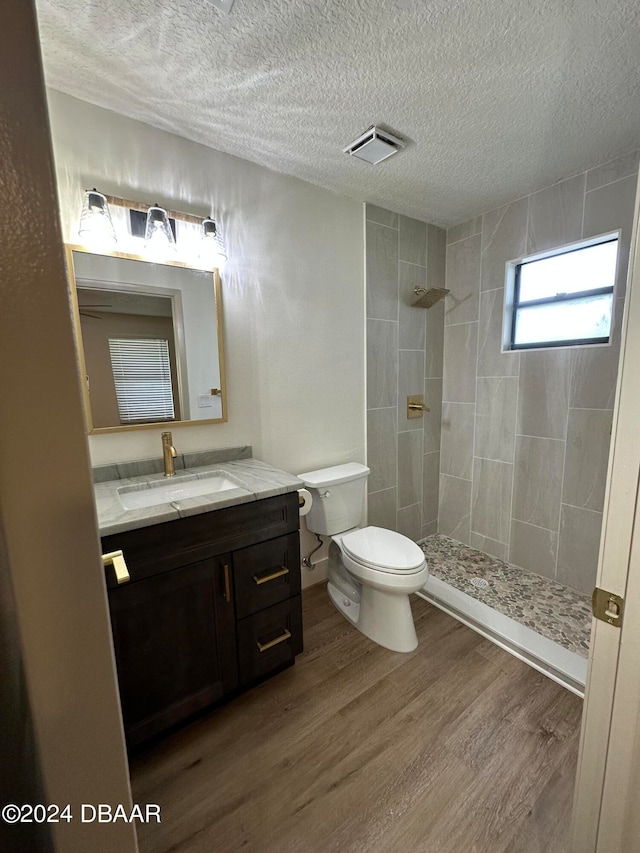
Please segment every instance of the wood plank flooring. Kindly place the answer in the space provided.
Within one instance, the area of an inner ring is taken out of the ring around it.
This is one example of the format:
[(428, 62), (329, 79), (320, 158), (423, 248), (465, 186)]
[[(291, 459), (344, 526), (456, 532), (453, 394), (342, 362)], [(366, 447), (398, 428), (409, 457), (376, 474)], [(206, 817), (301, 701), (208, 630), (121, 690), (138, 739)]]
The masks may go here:
[(243, 850), (252, 853), (481, 853), (563, 853), (567, 850), (582, 701), (421, 599), (412, 601), (420, 645), (412, 654), (397, 654), (378, 647), (350, 626), (332, 607), (323, 584), (303, 593), (305, 649), (295, 666), (133, 758), (131, 766), (134, 803), (160, 803), (163, 823), (139, 826), (140, 853), (229, 853)]

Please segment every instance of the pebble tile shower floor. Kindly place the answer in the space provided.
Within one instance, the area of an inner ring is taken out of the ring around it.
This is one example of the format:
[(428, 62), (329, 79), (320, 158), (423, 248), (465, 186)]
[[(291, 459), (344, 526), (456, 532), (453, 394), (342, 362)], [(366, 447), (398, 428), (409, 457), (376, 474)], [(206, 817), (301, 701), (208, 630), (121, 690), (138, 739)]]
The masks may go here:
[[(418, 542), (425, 554), (430, 573), (434, 576), (564, 647), (584, 657), (588, 655), (591, 621), (591, 608), (589, 598), (567, 587), (533, 573), (522, 570), (440, 534), (435, 534)], [(472, 583), (477, 578), (487, 581), (487, 585)]]

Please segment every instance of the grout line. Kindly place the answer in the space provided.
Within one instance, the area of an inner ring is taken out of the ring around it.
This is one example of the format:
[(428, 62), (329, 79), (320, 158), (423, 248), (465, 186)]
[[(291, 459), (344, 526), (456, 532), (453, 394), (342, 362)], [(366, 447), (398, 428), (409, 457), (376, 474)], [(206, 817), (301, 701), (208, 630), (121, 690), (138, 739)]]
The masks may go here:
[[(503, 465), (508, 465), (514, 468), (514, 463), (509, 462), (502, 460), (496, 459), (489, 457), (485, 457), (477, 455), (474, 455), (473, 459), (478, 459), (484, 461), (491, 461)], [(500, 540), (495, 540), (498, 541)]]
[[(448, 242), (446, 243), (446, 247), (452, 246), (469, 239), (482, 235), (482, 227), (480, 230), (473, 233), (460, 238), (454, 241)], [(482, 214), (478, 217), (473, 217), (482, 219)], [(450, 227), (456, 227), (455, 225)]]
[(396, 419), (394, 428), (395, 432), (396, 455), (395, 464), (395, 481), (396, 487), (394, 523), (394, 529), (397, 533), (398, 524), (399, 496), (399, 466), (400, 444), (399, 439), (400, 397), (400, 352), (399, 348), (400, 336), (400, 280), (399, 241), (400, 219), (398, 215), (398, 226), (396, 230), (396, 251), (398, 260), (396, 266), (396, 290), (397, 312), (398, 334), (398, 349), (396, 353)]
[(541, 436), (537, 436), (526, 434), (522, 434), (515, 432), (516, 437), (520, 437), (533, 438), (539, 440), (546, 441), (565, 442), (567, 438), (563, 439), (559, 439)]
[(417, 267), (426, 271), (426, 264), (417, 264), (413, 262), (407, 261), (399, 258), (398, 260), (398, 264), (404, 263), (405, 264)]
[(517, 518), (512, 519), (520, 524), (524, 524), (535, 528), (540, 529), (558, 536), (558, 532), (550, 529), (550, 528), (545, 527), (528, 522), (523, 521)]
[(426, 351), (425, 350), (421, 348), (411, 349), (404, 348), (400, 348), (399, 347), (398, 352), (420, 352), (424, 353)]
[(585, 407), (569, 406), (569, 411), (588, 411), (603, 412), (607, 412), (612, 413), (613, 409), (609, 407), (601, 408), (589, 407)]
[(587, 507), (582, 507), (564, 502), (561, 501), (561, 505), (562, 505), (597, 514), (601, 516), (603, 515), (603, 511), (597, 510), (593, 510)]
[(585, 172), (585, 188), (583, 192), (583, 202), (582, 215), (581, 232), (581, 236), (583, 239), (585, 235), (584, 232), (585, 211), (586, 209), (586, 194), (587, 172)]
[(586, 188), (586, 180), (585, 183), (585, 194), (587, 193), (594, 192), (605, 187), (610, 186), (621, 181), (631, 178), (637, 177), (638, 173), (636, 169), (635, 171), (629, 174), (622, 177), (617, 178), (614, 180), (590, 189), (588, 191)]
[(383, 318), (367, 317), (366, 318), (367, 321), (386, 322), (395, 323), (399, 323), (399, 320), (391, 320)]
[[(510, 563), (511, 551), (511, 531), (514, 519), (513, 514), (513, 508), (515, 496), (515, 490), (516, 470), (515, 466), (517, 446), (517, 432), (514, 432), (513, 454), (512, 485), (510, 516), (507, 558), (507, 562)], [(522, 359), (518, 357), (518, 368), (516, 393), (515, 426), (517, 431), (519, 412), (520, 379), (521, 373)]]
[(365, 222), (372, 224), (379, 225), (383, 227), (389, 228), (390, 230), (399, 231), (399, 226), (394, 226), (388, 225), (385, 223), (378, 222), (374, 220), (367, 219), (366, 216), (366, 212), (365, 215)]
[(472, 483), (472, 480), (471, 480), (464, 478), (459, 477), (455, 475), (446, 474), (445, 472), (440, 471), (440, 476), (444, 476), (463, 481), (464, 482)]
[(451, 328), (456, 326), (469, 325), (474, 323), (478, 323), (479, 321), (477, 318), (476, 320), (470, 321), (466, 321), (458, 323), (446, 323), (444, 324), (445, 328)]
[(367, 412), (380, 411), (388, 410), (397, 409), (397, 406), (387, 406), (383, 407), (376, 407), (367, 409)]
[(388, 492), (393, 490), (397, 488), (394, 486), (390, 486), (392, 487), (388, 487), (374, 491), (368, 492), (368, 496), (384, 493), (382, 492)]

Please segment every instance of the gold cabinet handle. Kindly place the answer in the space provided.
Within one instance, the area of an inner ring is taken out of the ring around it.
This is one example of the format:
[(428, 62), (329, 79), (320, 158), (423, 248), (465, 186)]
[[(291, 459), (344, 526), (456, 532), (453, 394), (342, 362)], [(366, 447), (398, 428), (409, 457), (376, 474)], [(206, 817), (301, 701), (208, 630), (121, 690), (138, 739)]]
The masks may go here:
[(263, 644), (258, 641), (257, 644), (258, 649), (261, 653), (287, 640), (292, 636), (289, 630), (285, 629), (283, 634), (268, 642)]
[(227, 603), (231, 602), (231, 594), (230, 571), (230, 566), (226, 563), (223, 568), (224, 576), (224, 596)]
[(118, 584), (122, 584), (130, 581), (130, 576), (123, 554), (122, 550), (120, 550), (101, 555), (104, 567), (112, 565), (115, 573), (116, 579)]
[(289, 573), (289, 569), (285, 566), (281, 566), (280, 569), (268, 575), (260, 577), (257, 575), (253, 575), (253, 579), (257, 586), (276, 579), (283, 576), (287, 575)]

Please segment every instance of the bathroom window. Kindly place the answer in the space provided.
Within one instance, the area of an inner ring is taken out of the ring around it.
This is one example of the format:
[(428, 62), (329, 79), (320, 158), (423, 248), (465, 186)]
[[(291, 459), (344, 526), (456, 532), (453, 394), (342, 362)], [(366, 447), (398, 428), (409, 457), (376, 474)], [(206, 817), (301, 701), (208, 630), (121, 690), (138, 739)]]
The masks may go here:
[(507, 294), (511, 296), (507, 317), (506, 349), (514, 350), (608, 343), (611, 329), (619, 236), (615, 233), (507, 264)]
[(109, 348), (117, 402), (121, 423), (128, 424), (175, 420), (175, 413), (168, 340), (157, 339), (109, 338)]

